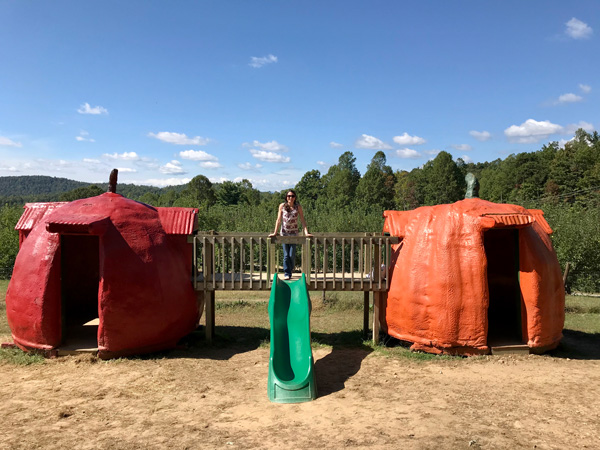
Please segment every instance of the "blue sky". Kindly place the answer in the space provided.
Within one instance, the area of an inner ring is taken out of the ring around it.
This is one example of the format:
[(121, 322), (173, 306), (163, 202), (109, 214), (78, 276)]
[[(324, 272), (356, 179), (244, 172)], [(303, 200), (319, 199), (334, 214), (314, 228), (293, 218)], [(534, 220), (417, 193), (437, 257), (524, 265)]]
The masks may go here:
[(417, 168), (443, 150), (468, 161), (483, 162), (526, 151), (534, 151), (550, 141), (567, 142), (579, 126), (589, 131), (600, 128), (600, 47), (600, 2), (594, 1), (334, 1), (58, 1), (0, 0), (0, 176), (46, 175), (92, 182), (107, 181), (111, 168), (119, 168), (119, 182), (161, 186), (185, 183), (200, 173), (215, 181), (248, 179), (260, 190), (281, 190), (294, 185), (308, 170), (317, 169), (325, 173), (344, 151), (352, 151), (362, 174), (376, 150), (384, 150), (393, 170)]

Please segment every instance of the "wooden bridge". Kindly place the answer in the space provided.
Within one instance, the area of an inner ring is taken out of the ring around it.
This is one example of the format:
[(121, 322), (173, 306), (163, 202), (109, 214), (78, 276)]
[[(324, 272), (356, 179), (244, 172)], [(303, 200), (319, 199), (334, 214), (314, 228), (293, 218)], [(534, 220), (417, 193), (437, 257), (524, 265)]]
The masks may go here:
[[(297, 259), (301, 261), (299, 267), (306, 277), (308, 291), (364, 291), (364, 314), (363, 327), (366, 338), (369, 327), (369, 312), (370, 308), (369, 293), (373, 291), (373, 340), (377, 343), (379, 332), (379, 308), (383, 297), (390, 287), (386, 269), (390, 267), (391, 245), (399, 243), (399, 238), (372, 233), (315, 233), (312, 237), (294, 236), (282, 236), (270, 237), (260, 233), (236, 233), (200, 232), (193, 237), (193, 272), (194, 287), (198, 293), (200, 302), (205, 305), (206, 335), (209, 342), (214, 337), (215, 321), (215, 292), (221, 290), (270, 290), (274, 274), (281, 272), (282, 260), (281, 244), (297, 244)], [(294, 274), (293, 279), (300, 274)]]

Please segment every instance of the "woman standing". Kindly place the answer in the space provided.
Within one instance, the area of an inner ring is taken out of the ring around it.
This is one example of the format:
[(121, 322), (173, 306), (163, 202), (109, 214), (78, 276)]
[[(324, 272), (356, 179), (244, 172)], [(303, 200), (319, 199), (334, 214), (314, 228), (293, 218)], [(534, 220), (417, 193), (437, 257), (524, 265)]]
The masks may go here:
[[(275, 236), (280, 232), (282, 236), (297, 236), (299, 231), (298, 224), (298, 218), (301, 221), (305, 236), (312, 236), (308, 231), (306, 223), (301, 205), (297, 201), (297, 197), (294, 190), (289, 190), (286, 196), (286, 201), (280, 204), (274, 232), (268, 236), (272, 237)], [(283, 253), (284, 279), (290, 280), (295, 264), (295, 260), (296, 244), (287, 244), (283, 243)]]

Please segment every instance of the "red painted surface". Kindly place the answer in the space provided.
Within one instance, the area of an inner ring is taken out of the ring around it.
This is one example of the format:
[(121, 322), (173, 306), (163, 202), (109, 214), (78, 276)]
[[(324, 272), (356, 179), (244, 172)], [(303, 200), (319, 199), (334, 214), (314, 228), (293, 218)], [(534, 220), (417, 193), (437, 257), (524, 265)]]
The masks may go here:
[[(96, 312), (100, 322), (98, 330), (98, 348), (101, 356), (132, 354), (172, 347), (184, 336), (196, 328), (200, 315), (191, 281), (192, 250), (185, 234), (193, 231), (197, 210), (184, 208), (172, 208), (170, 213), (127, 199), (118, 194), (106, 193), (99, 196), (60, 205), (40, 216), (30, 230), (25, 224), (21, 233), (27, 233), (18, 254), (6, 298), (8, 321), (16, 344), (25, 349), (52, 349), (60, 346), (62, 338), (62, 316), (75, 313), (87, 316)], [(63, 244), (69, 256), (61, 259), (61, 235)], [(77, 293), (93, 292), (79, 303)], [(70, 298), (65, 304), (62, 299), (66, 291)], [(96, 288), (97, 279), (97, 304), (94, 294)]]
[[(497, 204), (479, 199), (467, 199), (455, 203), (421, 208), (410, 211), (385, 211), (384, 231), (402, 238), (401, 243), (393, 247), (390, 289), (381, 319), (383, 326), (391, 336), (413, 343), (413, 348), (437, 353), (442, 352), (469, 354), (485, 353), (489, 351), (488, 334), (490, 296), (486, 250), (484, 243), (485, 233), (490, 230), (514, 230), (514, 248), (518, 248), (514, 281), (520, 301), (520, 318), (515, 321), (521, 328), (521, 340), (535, 351), (542, 351), (556, 347), (561, 339), (564, 322), (564, 290), (561, 271), (548, 234), (551, 230), (539, 210), (531, 212), (517, 205)], [(508, 237), (501, 233), (494, 233), (491, 242), (498, 250), (513, 244), (509, 242), (494, 242), (494, 236)], [(500, 261), (499, 267), (512, 262)]]

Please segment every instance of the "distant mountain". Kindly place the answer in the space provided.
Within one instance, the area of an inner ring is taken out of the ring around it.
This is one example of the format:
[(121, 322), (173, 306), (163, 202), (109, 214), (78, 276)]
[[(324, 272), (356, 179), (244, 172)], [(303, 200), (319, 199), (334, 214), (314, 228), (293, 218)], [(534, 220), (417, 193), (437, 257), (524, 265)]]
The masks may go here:
[(91, 184), (67, 179), (45, 176), (8, 176), (6, 177), (0, 177), (0, 196), (16, 196), (47, 195), (58, 194), (72, 190), (81, 187)]
[[(78, 188), (89, 186), (94, 184), (106, 192), (108, 187), (108, 183), (91, 183), (81, 182), (64, 178), (60, 178), (47, 176), (7, 176), (5, 177), (0, 177), (0, 205), (5, 204), (19, 205), (28, 202), (37, 202), (58, 201), (61, 194), (71, 191)], [(162, 188), (147, 186), (142, 186), (131, 184), (118, 184), (117, 188), (117, 192), (129, 198), (136, 200), (147, 193), (151, 193), (159, 195), (169, 190), (174, 190), (179, 193), (186, 186), (177, 186)]]

